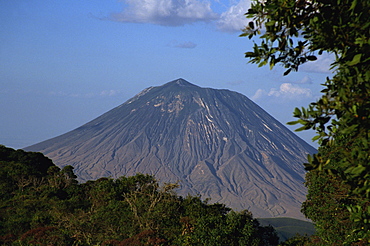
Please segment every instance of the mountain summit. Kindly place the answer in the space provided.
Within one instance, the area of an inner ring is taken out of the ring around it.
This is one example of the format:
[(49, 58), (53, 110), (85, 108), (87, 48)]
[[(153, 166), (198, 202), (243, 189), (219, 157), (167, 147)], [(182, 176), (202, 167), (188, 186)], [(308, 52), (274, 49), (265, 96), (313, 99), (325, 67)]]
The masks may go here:
[(204, 198), (210, 198), (212, 202), (224, 203), (236, 210), (249, 209), (255, 217), (273, 217), (282, 216), (298, 218), (305, 218), (300, 212), (301, 203), (305, 200), (306, 190), (303, 183), (305, 173), (303, 165), (308, 153), (312, 153), (316, 150), (306, 143), (245, 96), (232, 91), (198, 87), (182, 79), (178, 79), (160, 86), (147, 88), (126, 102), (82, 126), (65, 134), (25, 148), (30, 151), (41, 151), (59, 166), (72, 165), (80, 181), (108, 177), (117, 178), (124, 175), (128, 176), (138, 173), (152, 174), (161, 182), (179, 182), (178, 195), (199, 194)]

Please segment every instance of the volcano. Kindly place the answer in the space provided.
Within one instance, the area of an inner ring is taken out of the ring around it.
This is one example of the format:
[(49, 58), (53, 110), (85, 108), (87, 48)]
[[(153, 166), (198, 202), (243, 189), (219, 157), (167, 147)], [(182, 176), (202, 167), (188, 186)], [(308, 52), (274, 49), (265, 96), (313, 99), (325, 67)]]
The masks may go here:
[(180, 186), (176, 192), (180, 195), (199, 195), (203, 198), (209, 198), (211, 203), (216, 202), (223, 203), (235, 210), (248, 209), (256, 217), (291, 217), (300, 219), (304, 218), (300, 211), (301, 203), (305, 200), (306, 190), (304, 183), (305, 170), (303, 164), (307, 159), (307, 155), (317, 151), (293, 133), (244, 95), (232, 91), (198, 87), (181, 78), (160, 86), (149, 87), (119, 106), (78, 128), (59, 136), (25, 148), (25, 150), (42, 152), (60, 167), (72, 165), (80, 181), (94, 180), (103, 177), (117, 178), (121, 176), (129, 176), (141, 173), (154, 175), (160, 183), (178, 182)]

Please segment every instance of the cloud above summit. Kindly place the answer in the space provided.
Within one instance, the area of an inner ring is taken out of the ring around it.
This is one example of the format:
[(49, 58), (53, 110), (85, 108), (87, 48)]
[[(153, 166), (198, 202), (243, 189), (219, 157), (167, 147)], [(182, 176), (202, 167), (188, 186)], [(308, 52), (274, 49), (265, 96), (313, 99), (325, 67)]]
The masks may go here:
[[(217, 0), (210, 1), (202, 0), (121, 0), (124, 6), (122, 11), (118, 13), (112, 13), (109, 18), (111, 20), (126, 23), (147, 23), (165, 26), (180, 26), (197, 22), (201, 22), (214, 23), (217, 27), (218, 30), (226, 32), (236, 32), (241, 30), (248, 22), (244, 15), (250, 6), (250, 0), (244, 0), (236, 1), (230, 0), (228, 4), (221, 4), (221, 2)], [(217, 6), (222, 6), (218, 8)]]
[(182, 25), (200, 21), (207, 22), (215, 20), (219, 17), (211, 8), (211, 4), (207, 1), (191, 0), (122, 0), (125, 6), (122, 12), (114, 14), (110, 17), (115, 21), (121, 22), (142, 23), (148, 23), (166, 26), (180, 26)]

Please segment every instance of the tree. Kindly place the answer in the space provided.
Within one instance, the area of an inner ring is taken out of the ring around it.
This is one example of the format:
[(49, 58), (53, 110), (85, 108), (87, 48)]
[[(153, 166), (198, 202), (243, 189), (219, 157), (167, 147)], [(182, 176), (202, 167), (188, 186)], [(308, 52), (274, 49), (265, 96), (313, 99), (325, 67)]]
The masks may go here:
[(182, 235), (177, 238), (175, 245), (203, 245), (224, 245), (237, 246), (241, 245), (246, 246), (250, 245), (259, 246), (278, 245), (279, 238), (278, 237), (275, 230), (270, 226), (261, 226), (257, 219), (253, 218), (252, 214), (248, 211), (234, 212), (222, 204), (207, 204), (207, 200), (203, 201), (198, 197), (194, 197), (188, 196), (183, 200), (182, 205), (184, 208), (183, 216), (180, 221), (183, 225)]
[[(354, 222), (350, 220), (350, 214), (347, 208), (348, 205), (355, 204), (358, 202), (348, 195), (350, 186), (344, 182), (341, 178), (335, 175), (315, 170), (311, 170), (306, 176), (306, 185), (308, 188), (308, 192), (306, 200), (302, 205), (302, 211), (306, 216), (315, 222), (316, 233), (323, 245), (344, 244), (344, 242), (348, 241), (348, 232), (354, 231), (355, 227)], [(331, 160), (337, 160), (334, 155)], [(336, 161), (332, 161), (332, 163), (336, 163)], [(321, 148), (321, 153), (324, 151)]]
[(40, 153), (18, 151), (0, 146), (0, 193), (0, 245), (7, 245), (277, 245), (278, 239), (276, 233), (273, 228), (260, 226), (257, 220), (252, 218), (251, 212), (244, 212), (236, 213), (222, 204), (208, 204), (199, 197), (190, 196), (183, 198), (177, 195), (174, 190), (179, 185), (175, 184), (166, 184), (160, 185), (153, 176), (141, 174), (129, 177), (121, 177), (117, 179), (104, 178), (79, 184), (71, 166), (67, 166), (62, 169), (58, 168), (47, 158)]
[(246, 58), (260, 66), (269, 64), (271, 68), (280, 63), (286, 68), (285, 75), (298, 70), (301, 65), (307, 62), (316, 60), (318, 56), (324, 53), (334, 54), (335, 58), (331, 68), (333, 72), (332, 78), (327, 78), (322, 91), (321, 98), (302, 109), (295, 108), (294, 115), (298, 120), (290, 123), (303, 125), (296, 130), (314, 129), (317, 135), (312, 139), (320, 144), (317, 154), (309, 157), (305, 168), (311, 172), (324, 173), (344, 182), (349, 187), (347, 196), (355, 202), (346, 205), (355, 229), (347, 232), (348, 244), (356, 242), (370, 243), (370, 153), (369, 149), (370, 129), (370, 2), (354, 0), (273, 0), (259, 1), (255, 0), (246, 15), (252, 19), (241, 36), (246, 36), (252, 39), (259, 36), (260, 44), (255, 43), (252, 51), (245, 53)]

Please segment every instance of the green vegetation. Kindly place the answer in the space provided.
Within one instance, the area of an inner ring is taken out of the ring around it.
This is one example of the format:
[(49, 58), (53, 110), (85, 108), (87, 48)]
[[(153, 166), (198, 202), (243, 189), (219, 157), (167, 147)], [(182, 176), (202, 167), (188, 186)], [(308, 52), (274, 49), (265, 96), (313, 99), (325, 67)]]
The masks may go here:
[(369, 145), (370, 131), (370, 1), (346, 0), (268, 0), (254, 1), (246, 16), (253, 19), (241, 35), (254, 40), (259, 37), (259, 44), (255, 43), (253, 50), (246, 53), (246, 57), (260, 66), (269, 64), (271, 68), (280, 63), (286, 68), (285, 75), (297, 70), (303, 63), (316, 60), (318, 55), (325, 53), (333, 54), (335, 60), (332, 64), (333, 76), (325, 81), (321, 98), (310, 104), (307, 108), (295, 109), (294, 116), (299, 119), (289, 124), (302, 124), (297, 130), (313, 129), (318, 134), (312, 139), (320, 144), (317, 155), (309, 156), (306, 168), (309, 172), (306, 179), (309, 192), (307, 200), (303, 205), (303, 211), (307, 217), (314, 221), (318, 232), (314, 241), (314, 245), (368, 245), (370, 241), (370, 153)]
[(221, 204), (209, 204), (198, 197), (189, 196), (184, 198), (176, 195), (174, 191), (176, 184), (166, 184), (160, 187), (153, 176), (140, 174), (130, 177), (121, 177), (117, 179), (103, 178), (81, 184), (77, 182), (71, 166), (67, 166), (61, 169), (54, 165), (51, 160), (39, 153), (27, 152), (20, 150), (14, 150), (0, 145), (0, 245), (137, 245), (208, 245), (212, 246), (217, 245), (278, 245), (278, 238), (274, 229), (270, 226), (261, 226), (257, 220), (253, 218), (249, 211), (235, 212)]

